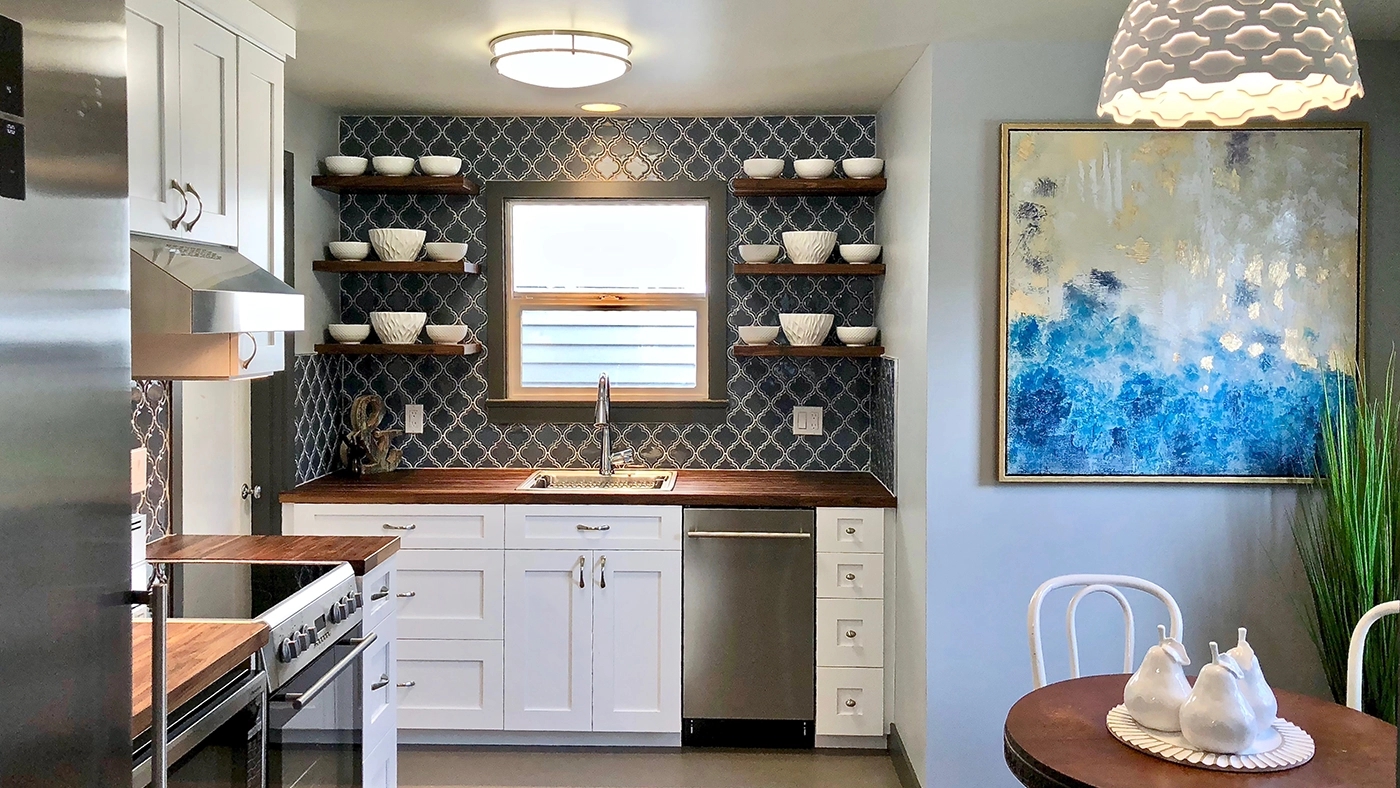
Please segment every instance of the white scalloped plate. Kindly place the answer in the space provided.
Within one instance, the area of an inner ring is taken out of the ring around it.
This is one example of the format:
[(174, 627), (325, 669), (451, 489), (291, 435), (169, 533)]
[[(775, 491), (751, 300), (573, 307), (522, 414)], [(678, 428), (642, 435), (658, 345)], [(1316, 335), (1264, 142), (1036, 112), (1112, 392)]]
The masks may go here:
[(1178, 733), (1170, 733), (1147, 728), (1136, 722), (1121, 703), (1108, 713), (1107, 725), (1112, 735), (1127, 746), (1158, 758), (1190, 767), (1219, 771), (1243, 773), (1261, 773), (1282, 771), (1298, 767), (1310, 761), (1315, 753), (1315, 744), (1311, 736), (1294, 724), (1278, 717), (1273, 726), (1276, 736), (1257, 744), (1243, 754), (1233, 755), (1212, 753), (1195, 749)]

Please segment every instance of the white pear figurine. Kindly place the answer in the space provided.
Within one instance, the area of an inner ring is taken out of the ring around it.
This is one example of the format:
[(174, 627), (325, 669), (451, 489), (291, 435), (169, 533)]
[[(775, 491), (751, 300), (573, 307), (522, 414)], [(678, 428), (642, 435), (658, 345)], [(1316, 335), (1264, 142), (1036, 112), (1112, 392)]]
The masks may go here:
[(1246, 639), (1247, 629), (1242, 627), (1238, 631), (1238, 644), (1226, 653), (1238, 663), (1243, 672), (1241, 684), (1244, 695), (1255, 714), (1257, 723), (1256, 736), (1263, 736), (1270, 731), (1277, 716), (1278, 706), (1276, 697), (1266, 681), (1258, 660), (1254, 651)]
[(1158, 625), (1159, 644), (1149, 648), (1139, 669), (1129, 680), (1124, 691), (1124, 705), (1135, 721), (1148, 728), (1171, 732), (1181, 731), (1180, 708), (1189, 696), (1192, 688), (1185, 675), (1183, 666), (1191, 664), (1186, 650), (1180, 642), (1167, 636), (1165, 626)]
[(1256, 717), (1240, 686), (1243, 671), (1233, 657), (1220, 653), (1217, 642), (1211, 642), (1212, 664), (1203, 667), (1190, 695), (1180, 709), (1180, 719), (1183, 737), (1195, 748), (1214, 753), (1237, 754), (1249, 748), (1255, 742)]

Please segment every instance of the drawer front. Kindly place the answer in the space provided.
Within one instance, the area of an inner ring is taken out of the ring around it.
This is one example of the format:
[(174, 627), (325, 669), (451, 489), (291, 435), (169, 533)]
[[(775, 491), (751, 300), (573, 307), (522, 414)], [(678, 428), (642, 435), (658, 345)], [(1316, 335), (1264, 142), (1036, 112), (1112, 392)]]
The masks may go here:
[(376, 630), (377, 640), (362, 655), (361, 692), (363, 741), (375, 741), (397, 729), (395, 689), (394, 685), (397, 679), (395, 629), (391, 620)]
[(681, 550), (681, 507), (645, 506), (627, 506), (520, 505), (506, 507), (506, 549), (536, 549)]
[(357, 578), (364, 606), (363, 631), (375, 631), (384, 620), (388, 618), (394, 609), (397, 590), (397, 580), (396, 569), (398, 562), (398, 553), (389, 560), (370, 570), (362, 578)]
[(818, 553), (817, 558), (817, 597), (822, 598), (847, 599), (879, 599), (883, 597), (884, 584), (883, 567), (883, 556), (879, 554), (845, 553)]
[(298, 504), (286, 506), (284, 522), (292, 525), (286, 533), (296, 535), (400, 536), (402, 549), (486, 549), (503, 547), (504, 506), (426, 505), (320, 505)]
[(503, 636), (504, 550), (406, 550), (397, 555), (397, 587), (394, 594), (397, 605), (399, 638), (404, 639), (482, 640), (499, 639)]
[(363, 757), (363, 778), (362, 785), (366, 788), (397, 788), (397, 736), (392, 733), (385, 736), (376, 744), (371, 745)]
[(399, 729), (455, 730), (502, 730), (504, 726), (504, 678), (502, 641), (448, 641), (414, 640), (399, 642), (398, 721)]
[(883, 602), (878, 600), (834, 599), (818, 599), (817, 604), (817, 666), (822, 667), (883, 667)]
[(816, 510), (817, 548), (819, 552), (850, 552), (883, 553), (884, 519), (884, 509), (820, 508)]
[(817, 700), (815, 733), (819, 735), (878, 736), (884, 734), (883, 698), (884, 686), (884, 670), (877, 668), (837, 668), (825, 667), (817, 669)]

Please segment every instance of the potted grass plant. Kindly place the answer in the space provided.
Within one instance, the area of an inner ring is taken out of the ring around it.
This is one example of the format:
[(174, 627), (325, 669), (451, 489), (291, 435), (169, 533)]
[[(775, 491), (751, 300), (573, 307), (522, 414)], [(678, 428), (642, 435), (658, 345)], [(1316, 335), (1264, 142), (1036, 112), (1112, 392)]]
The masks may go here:
[[(1376, 605), (1400, 597), (1395, 576), (1394, 543), (1400, 512), (1400, 417), (1393, 394), (1393, 357), (1379, 392), (1372, 396), (1361, 374), (1354, 380), (1339, 374), (1326, 382), (1315, 482), (1302, 496), (1292, 528), (1311, 592), (1313, 636), (1335, 701), (1344, 703), (1348, 649), (1353, 628), (1364, 613)], [(1392, 723), (1396, 722), (1397, 688), (1400, 683), (1400, 655), (1397, 651), (1395, 617), (1377, 622), (1368, 640), (1364, 669), (1364, 711)]]

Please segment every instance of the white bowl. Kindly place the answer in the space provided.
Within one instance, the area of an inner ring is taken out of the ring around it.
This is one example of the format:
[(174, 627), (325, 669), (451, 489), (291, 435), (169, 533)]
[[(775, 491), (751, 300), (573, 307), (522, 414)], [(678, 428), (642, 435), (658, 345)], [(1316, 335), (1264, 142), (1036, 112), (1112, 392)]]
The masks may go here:
[(771, 343), (777, 338), (780, 329), (776, 326), (738, 326), (737, 331), (744, 345), (766, 345)]
[(350, 241), (332, 241), (327, 245), (331, 256), (338, 260), (353, 261), (365, 260), (370, 251), (370, 244), (366, 242)]
[(839, 253), (842, 259), (849, 263), (871, 263), (879, 257), (882, 247), (878, 244), (840, 244)]
[(327, 156), (323, 161), (326, 169), (331, 175), (342, 176), (356, 176), (364, 174), (368, 168), (369, 162), (366, 158), (355, 156), (337, 156)]
[(359, 344), (369, 337), (371, 326), (368, 324), (330, 324), (327, 329), (333, 339), (342, 344)]
[(370, 320), (381, 342), (388, 344), (415, 344), (426, 322), (427, 314), (423, 312), (370, 312)]
[(422, 247), (426, 236), (426, 231), (400, 228), (381, 228), (369, 230), (369, 238), (377, 255), (382, 261), (401, 262), (413, 261)]
[(882, 172), (884, 165), (884, 159), (871, 157), (869, 158), (853, 158), (843, 159), (841, 163), (843, 172), (850, 178), (859, 179), (866, 179), (876, 177)]
[(784, 159), (766, 158), (752, 158), (744, 160), (742, 165), (744, 173), (751, 178), (760, 179), (770, 179), (780, 177), (785, 163)]
[(467, 334), (467, 327), (463, 325), (428, 325), (425, 330), (431, 342), (442, 344), (456, 344), (462, 342)]
[(463, 162), (459, 157), (426, 155), (418, 158), (418, 166), (425, 175), (442, 177), (457, 175), (461, 170)]
[(836, 328), (837, 337), (844, 345), (852, 347), (869, 345), (874, 341), (878, 332), (877, 326), (842, 326)]
[(413, 172), (414, 161), (413, 157), (397, 156), (374, 156), (372, 161), (375, 172), (380, 175), (397, 176), (406, 176)]
[(784, 313), (779, 316), (782, 331), (791, 346), (816, 346), (822, 344), (831, 330), (834, 320), (834, 314), (800, 313)]
[(467, 249), (467, 243), (445, 242), (433, 242), (424, 244), (424, 250), (430, 260), (441, 262), (454, 262), (461, 261), (465, 256)]
[(835, 168), (835, 163), (832, 159), (818, 158), (811, 159), (799, 159), (794, 161), (794, 169), (799, 178), (810, 179), (818, 179), (830, 177), (833, 173)]
[(837, 241), (836, 233), (831, 231), (788, 231), (782, 233), (782, 242), (791, 261), (798, 264), (813, 264), (826, 263)]
[(741, 244), (738, 248), (741, 259), (748, 263), (770, 263), (777, 259), (781, 251), (781, 246), (770, 244)]

